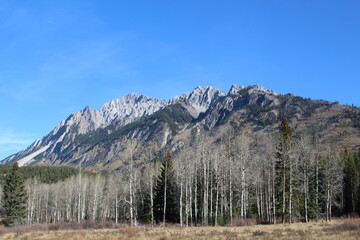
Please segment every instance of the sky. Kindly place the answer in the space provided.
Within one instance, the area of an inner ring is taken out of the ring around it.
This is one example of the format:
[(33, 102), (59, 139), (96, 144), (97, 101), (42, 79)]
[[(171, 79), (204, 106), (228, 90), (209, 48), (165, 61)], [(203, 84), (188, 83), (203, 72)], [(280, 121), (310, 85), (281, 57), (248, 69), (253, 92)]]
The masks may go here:
[(0, 160), (27, 147), (35, 140), (41, 138), (72, 113), (89, 106), (93, 109), (98, 109), (106, 102), (134, 92), (148, 96), (166, 99), (191, 91), (198, 86), (212, 86), (228, 92), (232, 84), (241, 85), (257, 84), (280, 93), (290, 93), (308, 98), (335, 101), (345, 104), (360, 106), (360, 0), (292, 0), (233, 0), (143, 0), (92, 1), (88, 0), (40, 0), (1, 0), (0, 5), (0, 141)]

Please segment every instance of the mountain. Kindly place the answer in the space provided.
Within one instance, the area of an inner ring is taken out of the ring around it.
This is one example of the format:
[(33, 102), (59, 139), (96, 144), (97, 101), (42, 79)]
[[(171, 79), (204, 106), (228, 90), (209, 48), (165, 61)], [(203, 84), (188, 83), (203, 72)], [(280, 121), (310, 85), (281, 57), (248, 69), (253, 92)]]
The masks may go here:
[(4, 163), (18, 161), (20, 166), (27, 164), (27, 165), (31, 164), (45, 154), (53, 155), (64, 150), (72, 145), (72, 141), (79, 135), (86, 134), (97, 130), (101, 128), (105, 128), (110, 125), (116, 125), (117, 127), (121, 127), (127, 124), (138, 120), (142, 117), (151, 114), (168, 105), (168, 101), (148, 97), (134, 93), (132, 93), (124, 97), (105, 103), (100, 110), (94, 110), (87, 107), (79, 112), (71, 114), (67, 119), (63, 121), (41, 140), (36, 141), (23, 151), (11, 156), (3, 161)]
[(224, 133), (230, 130), (249, 133), (260, 145), (265, 136), (276, 132), (280, 122), (284, 117), (288, 118), (296, 133), (307, 133), (316, 136), (320, 142), (329, 142), (355, 150), (360, 148), (360, 109), (322, 100), (316, 101), (289, 94), (278, 94), (259, 85), (243, 86), (232, 85), (228, 93), (212, 87), (197, 87), (190, 93), (184, 94), (169, 101), (148, 97), (134, 93), (107, 103), (99, 110), (93, 110), (88, 107), (79, 112), (71, 114), (67, 119), (63, 121), (41, 140), (36, 141), (26, 149), (3, 160), (3, 164), (9, 164), (17, 160), (20, 165), (43, 165), (80, 166), (93, 170), (105, 170), (110, 171), (125, 166), (131, 155), (139, 165), (145, 163), (151, 159), (154, 154), (165, 149), (170, 149), (174, 151), (190, 147), (195, 136), (202, 132), (206, 133), (209, 142), (216, 143)]

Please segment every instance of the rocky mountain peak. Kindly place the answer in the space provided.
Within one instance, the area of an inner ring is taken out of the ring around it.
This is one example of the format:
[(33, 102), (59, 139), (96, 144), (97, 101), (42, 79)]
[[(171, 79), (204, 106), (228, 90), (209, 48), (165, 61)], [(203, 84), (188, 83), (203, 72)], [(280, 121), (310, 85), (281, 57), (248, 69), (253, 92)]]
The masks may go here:
[(140, 118), (143, 116), (151, 114), (166, 106), (168, 103), (167, 101), (155, 98), (151, 98), (135, 93), (131, 93), (121, 98), (109, 101), (108, 103), (105, 103), (99, 111), (103, 117), (106, 124), (109, 124), (114, 121), (117, 120), (123, 121), (124, 124), (131, 122)]
[(236, 95), (238, 94), (240, 90), (242, 90), (246, 88), (246, 86), (242, 85), (240, 86), (236, 85), (232, 85), (230, 89), (228, 94), (232, 95)]
[(227, 93), (221, 90), (211, 87), (204, 87), (198, 86), (190, 93), (188, 93), (181, 95), (179, 99), (185, 102), (190, 104), (197, 112), (198, 114), (202, 112), (205, 112), (213, 102), (217, 100), (219, 97), (226, 96)]
[(272, 90), (266, 89), (265, 87), (258, 85), (254, 85), (246, 86), (242, 85), (240, 86), (236, 85), (232, 85), (228, 93), (230, 95), (238, 95), (240, 91), (244, 89), (248, 89), (248, 92), (251, 93), (262, 93), (276, 95), (274, 96), (278, 95), (277, 93)]
[(271, 90), (268, 89), (262, 86), (258, 85), (250, 85), (249, 88), (249, 93), (256, 92), (261, 92), (263, 93), (275, 95), (275, 96), (278, 95), (275, 91)]

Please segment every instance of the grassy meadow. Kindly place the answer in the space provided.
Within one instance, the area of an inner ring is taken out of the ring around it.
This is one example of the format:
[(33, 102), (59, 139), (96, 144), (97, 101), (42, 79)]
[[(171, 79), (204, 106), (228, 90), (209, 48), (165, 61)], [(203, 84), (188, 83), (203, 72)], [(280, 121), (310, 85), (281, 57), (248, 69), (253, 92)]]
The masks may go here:
[(0, 239), (21, 239), (25, 240), (32, 239), (44, 239), (49, 240), (54, 239), (89, 239), (93, 240), (118, 239), (151, 240), (202, 239), (206, 240), (213, 239), (265, 239), (269, 240), (274, 239), (290, 239), (294, 240), (298, 239), (331, 240), (343, 240), (352, 239), (360, 240), (360, 219), (339, 219), (328, 223), (322, 222), (296, 223), (292, 224), (260, 225), (233, 227), (194, 227), (182, 228), (174, 226), (160, 227), (151, 227), (145, 226), (133, 227), (117, 225), (110, 223), (100, 225), (68, 224), (53, 224), (43, 225), (23, 226), (10, 228), (0, 227)]

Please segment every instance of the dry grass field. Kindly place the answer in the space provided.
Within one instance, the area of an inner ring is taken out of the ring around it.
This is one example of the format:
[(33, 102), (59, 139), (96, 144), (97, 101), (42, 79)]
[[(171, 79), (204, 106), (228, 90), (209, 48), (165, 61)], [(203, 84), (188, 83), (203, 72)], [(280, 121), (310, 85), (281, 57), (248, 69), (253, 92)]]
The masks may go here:
[(349, 219), (345, 220), (337, 220), (327, 223), (314, 222), (310, 223), (279, 224), (275, 225), (259, 225), (235, 227), (191, 227), (187, 228), (171, 227), (157, 227), (153, 228), (149, 227), (120, 227), (112, 225), (111, 228), (97, 229), (93, 228), (83, 229), (62, 229), (56, 230), (56, 228), (61, 228), (48, 225), (39, 225), (36, 228), (27, 226), (19, 227), (8, 229), (4, 227), (0, 228), (0, 239), (21, 239), (25, 240), (30, 239), (42, 239), (46, 240), (57, 239), (86, 239), (97, 240), (114, 239), (164, 240), (187, 239), (202, 239), (207, 240), (214, 239), (265, 239), (269, 240), (274, 239), (290, 239), (294, 240), (299, 239), (309, 239), (320, 240), (324, 239), (335, 240), (360, 239), (360, 219)]

